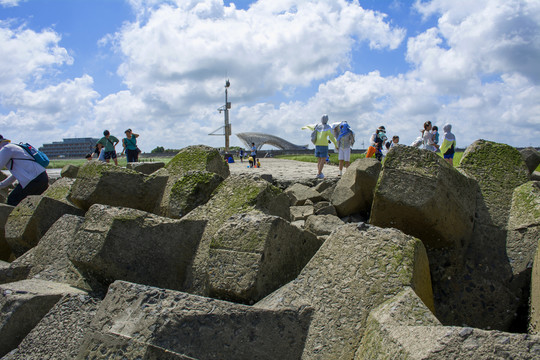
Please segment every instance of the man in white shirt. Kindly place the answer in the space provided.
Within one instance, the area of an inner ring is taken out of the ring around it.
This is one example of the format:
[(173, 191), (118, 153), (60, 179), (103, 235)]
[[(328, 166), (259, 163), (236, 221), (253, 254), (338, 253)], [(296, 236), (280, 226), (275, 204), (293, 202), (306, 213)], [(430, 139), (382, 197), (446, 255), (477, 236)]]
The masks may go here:
[(48, 187), (48, 177), (45, 168), (37, 163), (30, 154), (20, 146), (12, 144), (0, 134), (0, 169), (6, 168), (11, 172), (10, 176), (0, 183), (0, 188), (4, 188), (9, 186), (18, 180), (19, 184), (15, 188), (9, 195), (7, 201), (8, 205), (16, 206), (21, 201), (29, 195), (41, 195)]

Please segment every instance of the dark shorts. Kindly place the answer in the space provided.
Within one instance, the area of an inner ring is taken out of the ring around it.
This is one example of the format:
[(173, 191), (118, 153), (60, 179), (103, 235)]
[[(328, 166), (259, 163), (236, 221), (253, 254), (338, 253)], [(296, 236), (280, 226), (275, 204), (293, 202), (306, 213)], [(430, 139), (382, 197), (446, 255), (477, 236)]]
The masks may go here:
[(105, 160), (110, 159), (116, 159), (117, 157), (116, 151), (106, 151), (104, 154), (104, 156)]
[(315, 146), (315, 156), (319, 158), (326, 158), (328, 155), (328, 146), (317, 146), (319, 145)]
[(452, 154), (445, 154), (443, 155), (444, 159), (453, 159), (454, 157), (454, 153), (450, 153)]
[(48, 187), (48, 176), (46, 170), (34, 179), (23, 188), (19, 183), (15, 188), (9, 195), (7, 200), (7, 204), (12, 206), (16, 206), (25, 198), (30, 195), (41, 195)]

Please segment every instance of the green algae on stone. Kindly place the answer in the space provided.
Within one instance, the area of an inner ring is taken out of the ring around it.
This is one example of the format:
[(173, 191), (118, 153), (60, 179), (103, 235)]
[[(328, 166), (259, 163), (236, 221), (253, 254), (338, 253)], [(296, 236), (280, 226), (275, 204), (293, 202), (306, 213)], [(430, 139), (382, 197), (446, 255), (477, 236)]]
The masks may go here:
[(221, 160), (219, 152), (215, 149), (207, 146), (200, 145), (196, 146), (190, 146), (183, 149), (169, 161), (165, 168), (172, 174), (177, 174), (177, 175), (185, 173), (191, 170), (201, 170), (199, 171), (207, 170), (207, 165), (218, 158)]
[(536, 223), (540, 223), (540, 182), (536, 182), (530, 181), (516, 188), (513, 195), (512, 208), (517, 210), (513, 217), (520, 219), (520, 222), (525, 222), (529, 224)]
[(486, 204), (491, 218), (494, 224), (505, 229), (511, 204), (514, 189), (523, 184), (529, 181), (529, 174), (525, 163), (521, 155), (518, 150), (508, 145), (484, 140), (477, 140), (466, 149), (460, 162), (458, 170), (477, 181), (480, 187), (482, 197)]

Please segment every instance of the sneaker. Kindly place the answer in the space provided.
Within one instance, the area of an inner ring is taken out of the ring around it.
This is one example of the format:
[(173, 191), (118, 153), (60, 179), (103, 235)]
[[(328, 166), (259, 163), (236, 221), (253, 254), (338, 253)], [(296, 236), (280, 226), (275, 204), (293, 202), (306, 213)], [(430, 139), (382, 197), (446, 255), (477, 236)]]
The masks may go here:
[(323, 179), (324, 178), (324, 174), (322, 173), (317, 176), (319, 179)]

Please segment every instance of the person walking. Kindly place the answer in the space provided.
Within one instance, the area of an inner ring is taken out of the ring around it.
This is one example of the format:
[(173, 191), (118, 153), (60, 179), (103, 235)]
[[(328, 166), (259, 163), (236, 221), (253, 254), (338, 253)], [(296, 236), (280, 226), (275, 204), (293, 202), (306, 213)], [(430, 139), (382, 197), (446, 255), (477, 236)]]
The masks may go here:
[(452, 128), (452, 124), (446, 124), (443, 128), (444, 135), (443, 136), (443, 140), (441, 145), (440, 150), (443, 155), (444, 160), (448, 162), (453, 167), (453, 159), (455, 151), (456, 143), (455, 135), (451, 132)]
[(105, 130), (103, 133), (104, 136), (98, 141), (98, 144), (101, 144), (103, 148), (101, 151), (104, 152), (104, 159), (108, 164), (112, 158), (114, 161), (115, 165), (118, 165), (117, 156), (116, 152), (115, 147), (119, 142), (118, 138), (112, 136), (108, 130)]
[(321, 123), (316, 125), (313, 132), (316, 132), (316, 138), (314, 143), (315, 147), (315, 155), (317, 158), (317, 178), (323, 179), (324, 175), (322, 171), (328, 154), (328, 143), (330, 143), (329, 138), (337, 149), (339, 149), (331, 128), (328, 124), (328, 115), (324, 114), (321, 118)]
[(344, 121), (335, 129), (339, 129), (339, 134), (337, 137), (338, 157), (339, 163), (339, 176), (342, 176), (343, 167), (348, 168), (350, 164), (351, 148), (355, 141), (355, 137), (354, 133), (346, 121)]
[(386, 131), (384, 126), (379, 126), (376, 130), (372, 135), (370, 139), (370, 146), (366, 154), (366, 158), (370, 158), (375, 156), (377, 160), (382, 161), (382, 154), (383, 146), (387, 139), (386, 135)]
[(253, 142), (251, 144), (251, 151), (250, 155), (253, 159), (253, 162), (255, 168), (256, 166), (256, 162), (257, 148)]
[(16, 206), (25, 198), (30, 195), (41, 195), (48, 187), (48, 176), (45, 168), (39, 164), (35, 160), (27, 151), (20, 146), (11, 143), (11, 141), (0, 135), (0, 169), (6, 167), (12, 174), (0, 183), (0, 188), (5, 188), (11, 185), (17, 180), (19, 183), (11, 192), (8, 196), (7, 201), (8, 205)]
[(122, 139), (123, 149), (122, 156), (125, 152), (128, 163), (133, 162), (138, 162), (139, 149), (137, 145), (137, 139), (140, 135), (133, 133), (131, 129), (127, 129), (125, 132), (126, 137)]

